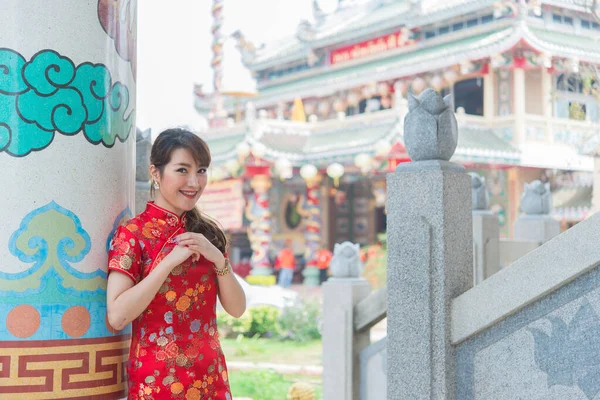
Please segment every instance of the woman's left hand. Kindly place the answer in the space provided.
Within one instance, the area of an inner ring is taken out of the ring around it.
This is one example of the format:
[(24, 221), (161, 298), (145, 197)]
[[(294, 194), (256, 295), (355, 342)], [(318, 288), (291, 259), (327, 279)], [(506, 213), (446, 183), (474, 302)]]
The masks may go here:
[(217, 266), (217, 269), (225, 265), (225, 258), (221, 251), (216, 247), (203, 235), (198, 233), (186, 232), (175, 237), (175, 242), (179, 245), (188, 247), (192, 250), (198, 252), (208, 260)]

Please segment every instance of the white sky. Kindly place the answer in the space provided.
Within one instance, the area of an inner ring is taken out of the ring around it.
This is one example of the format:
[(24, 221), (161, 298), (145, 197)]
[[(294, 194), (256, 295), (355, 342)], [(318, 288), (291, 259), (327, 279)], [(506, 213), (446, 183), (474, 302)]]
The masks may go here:
[[(196, 129), (202, 127), (202, 120), (193, 108), (193, 86), (195, 82), (204, 84), (205, 91), (212, 91), (211, 48), (212, 0), (172, 0), (168, 2), (151, 1), (138, 1), (138, 67), (137, 90), (137, 126), (143, 129), (151, 128), (155, 135), (165, 128), (182, 125), (188, 125)], [(229, 34), (239, 29), (256, 45), (294, 33), (299, 22), (303, 19), (312, 19), (312, 0), (224, 0), (224, 19), (222, 33)], [(338, 0), (321, 0), (323, 9), (334, 7)]]

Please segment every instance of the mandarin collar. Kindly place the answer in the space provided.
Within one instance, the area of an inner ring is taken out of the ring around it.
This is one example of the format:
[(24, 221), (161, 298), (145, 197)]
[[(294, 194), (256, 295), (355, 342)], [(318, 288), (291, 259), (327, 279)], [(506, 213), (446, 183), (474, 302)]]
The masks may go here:
[(176, 214), (157, 205), (152, 201), (148, 201), (145, 212), (152, 217), (160, 219), (166, 221), (169, 226), (178, 226), (185, 223), (186, 219), (186, 213), (184, 212), (181, 217)]

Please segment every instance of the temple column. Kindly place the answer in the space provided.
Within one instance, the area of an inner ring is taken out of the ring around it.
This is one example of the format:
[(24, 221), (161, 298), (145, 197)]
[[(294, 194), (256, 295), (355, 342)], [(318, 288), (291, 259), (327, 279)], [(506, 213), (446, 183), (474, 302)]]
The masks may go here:
[(484, 117), (487, 119), (492, 119), (495, 115), (496, 105), (495, 76), (493, 68), (490, 66), (487, 74), (483, 76), (484, 90)]
[(543, 101), (543, 114), (545, 122), (545, 136), (547, 143), (553, 143), (554, 139), (552, 132), (552, 117), (553, 119), (552, 111), (553, 107), (552, 102), (552, 76), (548, 69), (542, 66), (541, 71), (542, 92), (540, 97)]
[(513, 107), (515, 119), (515, 135), (513, 139), (514, 143), (518, 146), (525, 142), (526, 127), (525, 116), (526, 116), (525, 107), (525, 70), (522, 68), (515, 68), (513, 71), (513, 85), (514, 89), (513, 94)]
[(306, 264), (303, 272), (304, 280), (304, 284), (310, 286), (317, 286), (320, 284), (317, 253), (321, 245), (322, 238), (321, 207), (321, 197), (320, 184), (322, 180), (322, 176), (318, 174), (310, 179), (306, 179), (307, 189), (305, 211), (305, 258)]
[(251, 222), (248, 232), (249, 239), (253, 253), (251, 259), (251, 275), (263, 276), (272, 275), (271, 264), (269, 258), (269, 249), (271, 241), (271, 213), (269, 207), (269, 202), (268, 193), (271, 186), (271, 178), (267, 175), (256, 175), (252, 177), (250, 184), (254, 192), (252, 198), (250, 199), (246, 213), (247, 217)]
[(130, 326), (119, 332), (112, 331), (106, 319), (106, 275), (108, 242), (119, 223), (133, 214), (135, 188), (135, 94), (137, 1), (95, 1), (65, 0), (59, 2), (5, 0), (1, 3), (4, 23), (0, 27), (0, 163), (3, 175), (2, 180), (0, 239), (0, 398), (53, 399), (100, 398), (110, 400), (126, 397), (125, 367), (129, 350)]

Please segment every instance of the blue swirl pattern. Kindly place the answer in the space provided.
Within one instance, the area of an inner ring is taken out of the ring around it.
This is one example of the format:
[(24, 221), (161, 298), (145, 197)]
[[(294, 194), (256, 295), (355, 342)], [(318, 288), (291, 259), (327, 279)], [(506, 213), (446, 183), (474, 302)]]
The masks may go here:
[(24, 157), (34, 151), (40, 151), (51, 144), (56, 132), (65, 135), (75, 135), (82, 131), (88, 141), (95, 145), (101, 143), (106, 147), (111, 148), (117, 139), (123, 143), (134, 129), (134, 111), (128, 111), (130, 98), (127, 86), (120, 82), (112, 83), (112, 77), (105, 65), (99, 64), (83, 63), (77, 66), (68, 58), (52, 50), (41, 50), (28, 61), (16, 51), (0, 47), (0, 151), (16, 157)]

